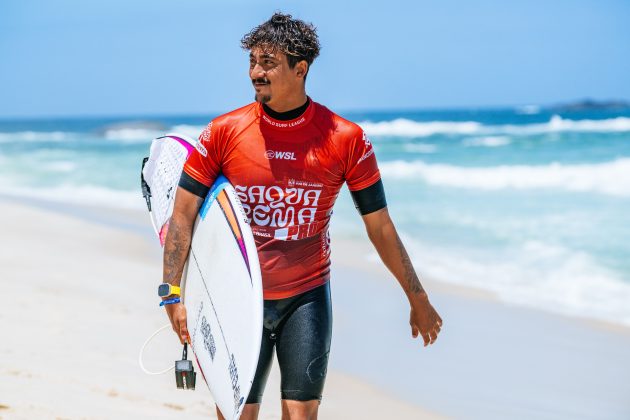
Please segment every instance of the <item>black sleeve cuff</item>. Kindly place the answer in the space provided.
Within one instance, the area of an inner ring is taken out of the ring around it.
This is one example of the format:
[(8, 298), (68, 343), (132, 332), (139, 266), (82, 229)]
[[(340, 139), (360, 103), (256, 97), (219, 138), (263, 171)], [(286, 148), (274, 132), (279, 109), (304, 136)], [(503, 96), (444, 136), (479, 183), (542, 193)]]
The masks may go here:
[(192, 193), (193, 194), (205, 199), (206, 195), (208, 194), (209, 188), (195, 179), (193, 178), (184, 171), (183, 170), (179, 182), (179, 187), (180, 187)]
[(362, 216), (376, 211), (386, 207), (387, 205), (383, 184), (380, 178), (377, 182), (370, 186), (361, 190), (355, 191), (350, 191), (356, 208)]

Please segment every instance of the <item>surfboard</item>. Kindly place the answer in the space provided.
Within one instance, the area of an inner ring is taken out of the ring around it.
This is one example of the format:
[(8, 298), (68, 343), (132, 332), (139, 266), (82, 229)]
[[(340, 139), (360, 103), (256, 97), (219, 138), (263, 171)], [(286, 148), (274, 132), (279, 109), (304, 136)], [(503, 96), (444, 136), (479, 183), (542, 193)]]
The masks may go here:
[[(200, 371), (217, 405), (226, 419), (239, 419), (252, 384), (257, 364), (261, 341), (263, 312), (262, 281), (257, 253), (253, 236), (246, 216), (234, 189), (227, 179), (222, 175), (217, 178), (200, 209), (194, 228), (190, 252), (182, 279), (182, 298), (187, 310), (187, 320), (192, 349)], [(162, 246), (165, 240), (180, 175), (186, 159), (196, 145), (194, 140), (178, 134), (169, 134), (153, 141), (148, 159), (143, 160), (142, 181), (143, 190), (156, 232)]]

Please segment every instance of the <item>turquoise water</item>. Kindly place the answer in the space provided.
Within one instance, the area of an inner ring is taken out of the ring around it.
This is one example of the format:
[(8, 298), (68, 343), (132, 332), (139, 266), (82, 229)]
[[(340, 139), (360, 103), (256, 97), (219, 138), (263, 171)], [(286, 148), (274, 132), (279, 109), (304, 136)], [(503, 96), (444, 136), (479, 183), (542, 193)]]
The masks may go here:
[[(592, 317), (630, 325), (630, 223), (630, 111), (557, 113), (531, 108), (523, 109), (348, 113), (342, 114), (363, 126), (375, 146), (391, 211), (419, 270), (427, 276), (493, 291), (504, 301), (571, 315)], [(144, 204), (139, 191), (140, 160), (147, 154), (151, 138), (171, 130), (196, 136), (212, 116), (160, 117), (161, 118), (0, 121), (0, 193), (73, 203), (95, 204), (142, 209)], [(346, 192), (338, 202), (333, 220), (333, 253), (335, 235), (361, 237), (362, 225)]]

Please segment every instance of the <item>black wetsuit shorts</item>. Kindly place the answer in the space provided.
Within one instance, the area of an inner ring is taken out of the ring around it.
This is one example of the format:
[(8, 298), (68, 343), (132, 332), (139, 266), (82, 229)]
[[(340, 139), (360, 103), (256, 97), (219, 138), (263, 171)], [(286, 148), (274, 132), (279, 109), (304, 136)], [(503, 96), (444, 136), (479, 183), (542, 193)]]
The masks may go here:
[(260, 403), (272, 363), (274, 346), (281, 373), (281, 399), (304, 401), (321, 400), (327, 369), (332, 330), (332, 315), (329, 282), (302, 294), (284, 299), (264, 301), (264, 317), (262, 343), (257, 369), (247, 403)]

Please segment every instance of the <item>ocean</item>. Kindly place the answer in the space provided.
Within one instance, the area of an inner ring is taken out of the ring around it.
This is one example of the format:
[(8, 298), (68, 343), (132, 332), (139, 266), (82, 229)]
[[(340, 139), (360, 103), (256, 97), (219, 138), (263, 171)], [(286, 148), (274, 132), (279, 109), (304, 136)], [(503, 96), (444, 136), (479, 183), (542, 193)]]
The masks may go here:
[[(341, 112), (343, 116), (360, 124), (373, 142), (387, 194), (390, 212), (419, 272), (426, 277), (491, 291), (505, 302), (573, 316), (597, 319), (630, 326), (630, 110), (558, 112), (532, 106), (519, 108), (366, 112)], [(119, 208), (144, 209), (139, 185), (140, 166), (153, 137), (169, 132), (180, 132), (197, 137), (212, 115), (127, 118), (91, 118), (0, 121), (0, 194), (48, 201)], [(364, 240), (363, 225), (345, 189), (336, 205), (332, 225), (332, 251), (336, 236)]]

